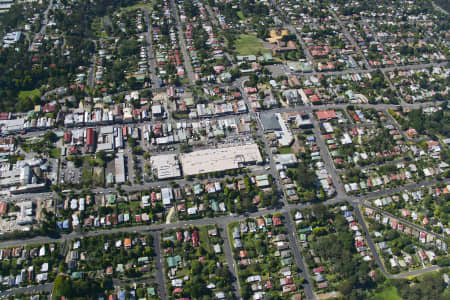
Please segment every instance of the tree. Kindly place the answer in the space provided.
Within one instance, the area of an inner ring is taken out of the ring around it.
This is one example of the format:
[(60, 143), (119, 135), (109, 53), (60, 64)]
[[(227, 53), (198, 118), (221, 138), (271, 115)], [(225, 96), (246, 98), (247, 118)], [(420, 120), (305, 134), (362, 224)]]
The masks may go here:
[(192, 262), (191, 267), (191, 274), (200, 274), (202, 269), (202, 266), (200, 262), (196, 260)]
[(328, 211), (326, 206), (322, 204), (317, 204), (312, 207), (312, 210), (314, 214), (318, 220), (324, 220), (326, 219), (328, 215)]
[(99, 163), (99, 165), (103, 167), (106, 163), (107, 155), (105, 151), (103, 150), (99, 150), (101, 151), (96, 152), (96, 157)]
[(54, 282), (53, 297), (53, 299), (59, 299), (64, 296), (65, 297), (70, 298), (73, 296), (72, 285), (70, 280), (69, 277), (62, 275), (58, 275), (60, 276), (57, 276)]
[(346, 280), (342, 282), (338, 288), (342, 295), (348, 295), (352, 292), (353, 286), (352, 282), (348, 281), (350, 280)]
[(138, 289), (137, 287), (136, 293), (139, 299), (144, 298), (145, 296), (145, 290), (143, 288), (139, 287)]
[(192, 147), (186, 142), (187, 143), (182, 143), (180, 146), (180, 151), (184, 153), (187, 153), (192, 151)]
[(47, 131), (44, 135), (44, 140), (47, 142), (52, 144), (56, 142), (58, 139), (57, 135), (52, 131)]

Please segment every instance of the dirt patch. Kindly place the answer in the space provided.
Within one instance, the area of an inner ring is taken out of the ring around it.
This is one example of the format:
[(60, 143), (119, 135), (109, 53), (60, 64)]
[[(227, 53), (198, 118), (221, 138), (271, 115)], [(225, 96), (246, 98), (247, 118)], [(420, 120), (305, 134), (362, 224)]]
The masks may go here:
[(295, 134), (294, 136), (294, 142), (291, 147), (294, 153), (296, 154), (300, 152), (303, 152), (304, 150), (304, 149), (300, 143), (300, 141), (299, 141), (297, 136)]
[(332, 292), (320, 294), (316, 294), (316, 298), (319, 300), (322, 300), (336, 298), (340, 297), (342, 295), (338, 292), (334, 291)]

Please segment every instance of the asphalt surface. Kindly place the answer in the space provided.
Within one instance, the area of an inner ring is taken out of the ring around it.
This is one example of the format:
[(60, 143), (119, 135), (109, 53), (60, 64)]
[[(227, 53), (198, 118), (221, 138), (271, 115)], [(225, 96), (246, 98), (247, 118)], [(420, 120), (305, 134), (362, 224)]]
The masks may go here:
[(183, 27), (180, 21), (179, 13), (178, 12), (178, 8), (174, 0), (170, 0), (171, 8), (172, 6), (172, 11), (174, 14), (175, 23), (177, 27), (179, 45), (182, 51), (185, 68), (185, 70), (188, 76), (190, 83), (194, 83), (195, 81), (195, 76), (191, 62), (189, 53), (186, 46), (186, 42), (185, 40)]
[(300, 270), (300, 274), (305, 280), (303, 284), (305, 295), (307, 299), (316, 299), (313, 289), (314, 284), (312, 280), (305, 262), (304, 261), (299, 248), (299, 244), (296, 231), (296, 227), (293, 223), (292, 216), (290, 212), (286, 212), (282, 215), (284, 216), (285, 224), (288, 233), (287, 234), (289, 241), (290, 246), (291, 246), (296, 264)]
[(44, 18), (43, 19), (41, 22), (41, 26), (42, 25), (38, 33), (35, 34), (32, 42), (30, 43), (28, 51), (31, 51), (32, 49), (32, 45), (37, 38), (44, 33), (45, 33), (48, 22), (48, 15), (53, 6), (53, 0), (50, 0), (48, 6), (44, 12), (43, 13)]
[(320, 131), (320, 125), (315, 117), (311, 118), (311, 119), (314, 126), (313, 130), (320, 153), (326, 167), (328, 174), (332, 179), (333, 184), (336, 190), (337, 198), (347, 199), (344, 189), (343, 185), (335, 169), (334, 164), (324, 140), (322, 135)]
[(156, 62), (154, 53), (153, 48), (153, 33), (152, 24), (151, 20), (149, 16), (149, 11), (147, 8), (144, 12), (145, 21), (147, 24), (147, 32), (146, 36), (147, 44), (147, 50), (148, 62), (150, 70), (150, 74), (152, 86), (154, 88), (160, 88), (160, 86), (157, 75), (156, 74)]
[(238, 277), (237, 265), (235, 263), (233, 256), (232, 248), (230, 239), (229, 238), (227, 227), (227, 224), (221, 224), (221, 228), (222, 230), (221, 235), (223, 239), (223, 241), (224, 255), (225, 255), (228, 267), (233, 277), (233, 281), (232, 285), (233, 289), (233, 293), (236, 299), (238, 299), (242, 298), (240, 292), (241, 288), (240, 283)]
[(36, 294), (44, 291), (51, 292), (53, 289), (53, 283), (45, 283), (47, 284), (43, 284), (27, 287), (25, 287), (15, 288), (0, 292), (0, 298), (4, 298), (18, 294), (31, 294), (29, 293)]
[(153, 247), (155, 252), (155, 256), (154, 258), (156, 271), (155, 278), (158, 288), (158, 296), (163, 300), (167, 299), (167, 295), (165, 287), (166, 285), (166, 276), (165, 272), (167, 272), (164, 267), (163, 257), (162, 255), (160, 243), (160, 236), (159, 232), (152, 232), (153, 242)]

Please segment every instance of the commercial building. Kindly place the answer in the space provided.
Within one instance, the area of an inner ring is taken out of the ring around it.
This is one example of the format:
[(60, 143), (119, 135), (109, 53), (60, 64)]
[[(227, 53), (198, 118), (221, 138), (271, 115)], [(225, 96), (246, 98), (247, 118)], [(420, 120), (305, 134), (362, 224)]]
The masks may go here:
[(240, 168), (246, 165), (260, 163), (263, 161), (257, 144), (246, 144), (248, 145), (243, 145), (195, 151), (190, 153), (180, 154), (180, 161), (185, 175), (193, 175)]
[(326, 111), (317, 111), (316, 114), (319, 121), (321, 121), (335, 119), (337, 118), (336, 114), (334, 110), (328, 110)]
[(115, 159), (115, 182), (119, 184), (124, 183), (126, 179), (125, 176), (125, 163), (124, 154), (122, 153), (118, 153), (116, 158)]
[(153, 171), (156, 175), (158, 179), (166, 179), (173, 178), (181, 176), (181, 172), (178, 160), (176, 154), (167, 154), (165, 155), (151, 156), (151, 166)]
[(290, 167), (295, 166), (298, 162), (297, 158), (296, 158), (295, 154), (289, 153), (291, 154), (279, 154), (274, 156), (274, 161), (275, 159), (276, 164), (279, 164), (285, 167)]
[(93, 153), (95, 149), (95, 133), (93, 128), (87, 128), (86, 131), (86, 151)]
[(25, 118), (18, 118), (16, 119), (0, 120), (0, 124), (1, 132), (4, 133), (9, 134), (7, 133), (12, 133), (24, 130)]

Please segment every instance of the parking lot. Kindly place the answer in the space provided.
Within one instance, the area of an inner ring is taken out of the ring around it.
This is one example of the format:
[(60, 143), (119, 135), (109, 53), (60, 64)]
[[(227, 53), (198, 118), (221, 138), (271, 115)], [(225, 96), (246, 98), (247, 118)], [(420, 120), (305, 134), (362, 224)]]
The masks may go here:
[(73, 162), (67, 161), (62, 163), (60, 173), (60, 183), (63, 184), (79, 184), (81, 181), (81, 171), (83, 171), (79, 168), (75, 168)]
[(278, 64), (274, 65), (268, 65), (267, 68), (271, 73), (273, 77), (277, 77), (290, 74), (290, 71), (288, 66), (283, 64)]

